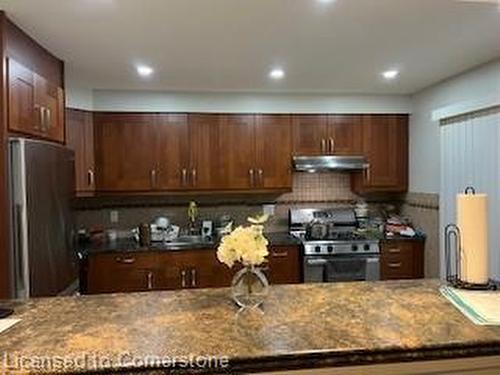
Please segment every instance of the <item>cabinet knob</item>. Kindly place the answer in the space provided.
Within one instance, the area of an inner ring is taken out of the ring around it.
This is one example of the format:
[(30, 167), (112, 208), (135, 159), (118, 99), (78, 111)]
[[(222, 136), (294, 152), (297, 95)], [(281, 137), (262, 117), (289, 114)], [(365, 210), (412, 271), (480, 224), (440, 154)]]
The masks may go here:
[(152, 169), (150, 172), (151, 185), (154, 189), (156, 187), (157, 173), (156, 169)]
[(326, 150), (326, 141), (327, 140), (323, 139), (321, 141), (321, 152), (322, 154), (326, 154), (327, 153)]

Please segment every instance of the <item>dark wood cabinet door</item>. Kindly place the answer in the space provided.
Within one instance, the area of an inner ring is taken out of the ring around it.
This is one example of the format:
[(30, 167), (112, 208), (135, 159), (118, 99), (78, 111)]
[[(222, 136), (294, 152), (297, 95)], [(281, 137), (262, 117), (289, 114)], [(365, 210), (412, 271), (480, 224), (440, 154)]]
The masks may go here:
[(57, 142), (64, 143), (65, 132), (64, 129), (64, 91), (60, 88), (53, 84), (43, 77), (35, 73), (35, 108), (40, 108), (40, 128), (43, 137)]
[(424, 249), (425, 243), (421, 241), (402, 240), (402, 241), (392, 240), (381, 243), (381, 247), (380, 266), (382, 280), (405, 279), (415, 279), (424, 277)]
[(101, 113), (95, 116), (95, 139), (97, 190), (104, 192), (147, 192), (155, 188), (157, 181), (155, 173), (156, 163), (156, 143), (158, 138), (157, 129), (157, 114), (125, 114)]
[(219, 152), (224, 156), (222, 169), (224, 174), (221, 180), (225, 188), (232, 189), (252, 189), (256, 187), (257, 170), (256, 163), (255, 115), (224, 115), (221, 122), (221, 135), (223, 139)]
[(328, 141), (327, 148), (329, 154), (340, 155), (363, 155), (363, 149), (362, 128), (363, 124), (361, 115), (330, 115), (328, 118)]
[(77, 195), (87, 195), (95, 190), (94, 165), (94, 145), (93, 124), (92, 113), (86, 111), (71, 109), (67, 109), (66, 113), (67, 133), (67, 146), (75, 152), (75, 165), (76, 189)]
[(160, 272), (158, 266), (158, 255), (153, 252), (145, 252), (141, 253), (132, 253), (128, 254), (110, 253), (105, 254), (91, 255), (88, 260), (86, 285), (88, 294), (127, 292), (136, 292), (161, 289)]
[(39, 126), (40, 122), (40, 111), (35, 108), (35, 88), (34, 75), (30, 70), (13, 60), (9, 58), (8, 63), (9, 80), (8, 84), (9, 96), (8, 94), (9, 106), (8, 126), (10, 131), (32, 134), (40, 132)]
[(365, 115), (363, 119), (363, 150), (368, 159), (369, 167), (361, 174), (354, 175), (352, 187), (356, 193), (385, 192), (406, 192), (408, 183), (408, 115)]
[(189, 130), (189, 139), (190, 157), (189, 176), (190, 188), (196, 190), (219, 190), (224, 188), (224, 162), (225, 158), (221, 151), (221, 117), (217, 114), (191, 114), (188, 116)]
[(298, 283), (301, 281), (300, 268), (300, 256), (299, 247), (295, 246), (271, 246), (269, 250), (268, 263), (268, 269), (267, 273), (271, 284), (285, 284)]
[(160, 255), (161, 272), (159, 278), (162, 282), (159, 286), (163, 289), (209, 288), (212, 287), (225, 287), (230, 286), (232, 278), (232, 272), (224, 265), (219, 262), (216, 257), (216, 253), (214, 249), (194, 249), (175, 252), (158, 254)]
[(258, 115), (256, 121), (256, 155), (257, 159), (256, 186), (263, 189), (291, 189), (292, 185), (292, 131), (291, 127), (290, 116), (286, 115)]
[(189, 137), (187, 115), (183, 114), (158, 114), (158, 123), (155, 134), (156, 146), (151, 145), (154, 149), (154, 159), (155, 170), (153, 178), (156, 182), (153, 187), (157, 190), (176, 190), (189, 188), (190, 184), (189, 146)]
[(327, 116), (323, 115), (292, 115), (293, 129), (293, 151), (295, 155), (304, 155), (308, 156), (313, 155), (321, 155), (327, 153), (327, 140), (328, 136), (327, 131)]

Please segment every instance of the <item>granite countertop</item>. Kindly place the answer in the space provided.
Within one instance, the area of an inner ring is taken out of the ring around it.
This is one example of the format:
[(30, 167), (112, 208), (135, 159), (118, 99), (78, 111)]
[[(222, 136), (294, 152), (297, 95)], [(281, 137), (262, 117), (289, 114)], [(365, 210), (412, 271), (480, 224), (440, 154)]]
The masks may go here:
[[(185, 249), (172, 249), (168, 243), (156, 242), (148, 246), (143, 246), (133, 239), (122, 239), (110, 242), (82, 244), (77, 246), (77, 251), (84, 256), (91, 254), (115, 252), (132, 252), (155, 251), (181, 251)], [(300, 245), (300, 241), (296, 238), (285, 232), (279, 232), (275, 233), (266, 233), (265, 236), (269, 241), (271, 246), (296, 246)], [(217, 240), (212, 242), (191, 244), (186, 249), (206, 249), (210, 250), (216, 248), (219, 241)]]
[[(119, 372), (153, 372), (144, 362), (152, 363), (154, 368), (171, 366), (173, 360), (180, 361), (198, 356), (219, 358), (219, 369), (182, 368), (181, 362), (176, 362), (175, 373), (218, 373), (264, 371), (471, 357), (500, 354), (500, 327), (475, 326), (440, 295), (438, 280), (342, 283), (272, 286), (268, 297), (261, 310), (239, 311), (229, 297), (230, 289), (209, 289), (37, 299), (18, 305), (15, 314), (21, 322), (0, 335), (0, 354), (15, 371), (18, 358), (60, 358), (66, 362), (59, 372), (83, 371), (107, 368)], [(78, 360), (86, 354), (85, 361)]]

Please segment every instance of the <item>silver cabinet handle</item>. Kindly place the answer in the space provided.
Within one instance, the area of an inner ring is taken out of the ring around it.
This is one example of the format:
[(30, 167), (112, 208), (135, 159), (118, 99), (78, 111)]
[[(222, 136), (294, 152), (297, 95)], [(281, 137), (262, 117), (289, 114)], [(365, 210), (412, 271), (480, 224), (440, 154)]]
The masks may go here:
[(186, 186), (187, 182), (187, 171), (184, 167), (181, 171), (181, 182), (182, 186)]
[(398, 248), (392, 248), (388, 249), (388, 252), (392, 254), (396, 254), (401, 253), (401, 250)]
[(115, 258), (116, 262), (123, 264), (131, 264), (135, 263), (136, 260), (135, 257), (126, 257), (124, 258), (120, 257)]
[(253, 187), (255, 184), (255, 174), (254, 169), (249, 169), (249, 171), (250, 185)]
[(271, 253), (272, 257), (277, 258), (284, 258), (288, 257), (288, 251), (284, 251), (280, 252), (273, 252)]
[(157, 174), (156, 169), (152, 169), (150, 172), (150, 179), (151, 185), (154, 189), (156, 186), (156, 178)]
[(186, 272), (187, 271), (183, 270), (181, 272), (181, 287), (184, 288), (187, 286), (186, 279)]
[(263, 184), (263, 171), (262, 169), (258, 169), (258, 182), (261, 187)]
[(46, 129), (49, 129), (51, 126), (51, 118), (52, 120), (51, 110), (50, 108), (46, 108)]
[(192, 268), (194, 269), (191, 269), (191, 285), (192, 287), (196, 287), (197, 282), (196, 278), (197, 274), (196, 269)]
[(47, 125), (46, 108), (42, 106), (40, 107), (41, 117), (41, 129), (44, 134), (47, 130)]
[(321, 141), (321, 152), (322, 154), (326, 154), (326, 141), (327, 140), (323, 139)]
[(333, 138), (330, 138), (329, 142), (330, 144), (330, 153), (333, 154), (335, 153), (335, 142)]
[(191, 182), (192, 186), (196, 186), (197, 184), (197, 171), (194, 167), (191, 171), (191, 176), (192, 180)]
[(365, 169), (364, 168), (365, 179), (368, 183), (371, 179), (371, 174), (370, 165), (367, 165)]
[(87, 176), (87, 178), (88, 186), (91, 187), (94, 185), (95, 179), (94, 173), (92, 169), (88, 169)]
[(149, 271), (147, 274), (147, 286), (148, 290), (152, 290), (153, 288), (153, 272)]
[(40, 121), (35, 121), (34, 129), (37, 130), (41, 130), (41, 128), (43, 125), (43, 119), (42, 108), (40, 105), (36, 104), (34, 106), (35, 111), (35, 115), (38, 115)]
[(390, 263), (387, 265), (391, 268), (400, 268), (402, 266), (402, 262), (397, 262), (399, 263)]

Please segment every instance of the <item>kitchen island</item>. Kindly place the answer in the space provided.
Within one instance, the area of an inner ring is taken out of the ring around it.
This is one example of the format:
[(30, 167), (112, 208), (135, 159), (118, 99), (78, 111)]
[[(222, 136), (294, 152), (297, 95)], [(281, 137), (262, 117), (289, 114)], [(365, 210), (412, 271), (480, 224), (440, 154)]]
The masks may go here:
[[(22, 320), (0, 336), (0, 352), (4, 372), (13, 372), (17, 370), (59, 372), (105, 371), (154, 373), (164, 369), (180, 373), (218, 373), (271, 372), (312, 369), (318, 373), (333, 374), (340, 369), (345, 373), (353, 366), (369, 369), (397, 364), (409, 368), (423, 363), (455, 365), (447, 360), (467, 361), (470, 356), (476, 367), (500, 370), (500, 327), (475, 326), (439, 294), (439, 280), (311, 284), (272, 286), (268, 298), (260, 310), (239, 311), (229, 298), (229, 289), (208, 289), (35, 299), (25, 302), (12, 302), (16, 310), (14, 317)], [(459, 365), (459, 370), (465, 372), (463, 365)], [(400, 371), (394, 373), (413, 373)]]

